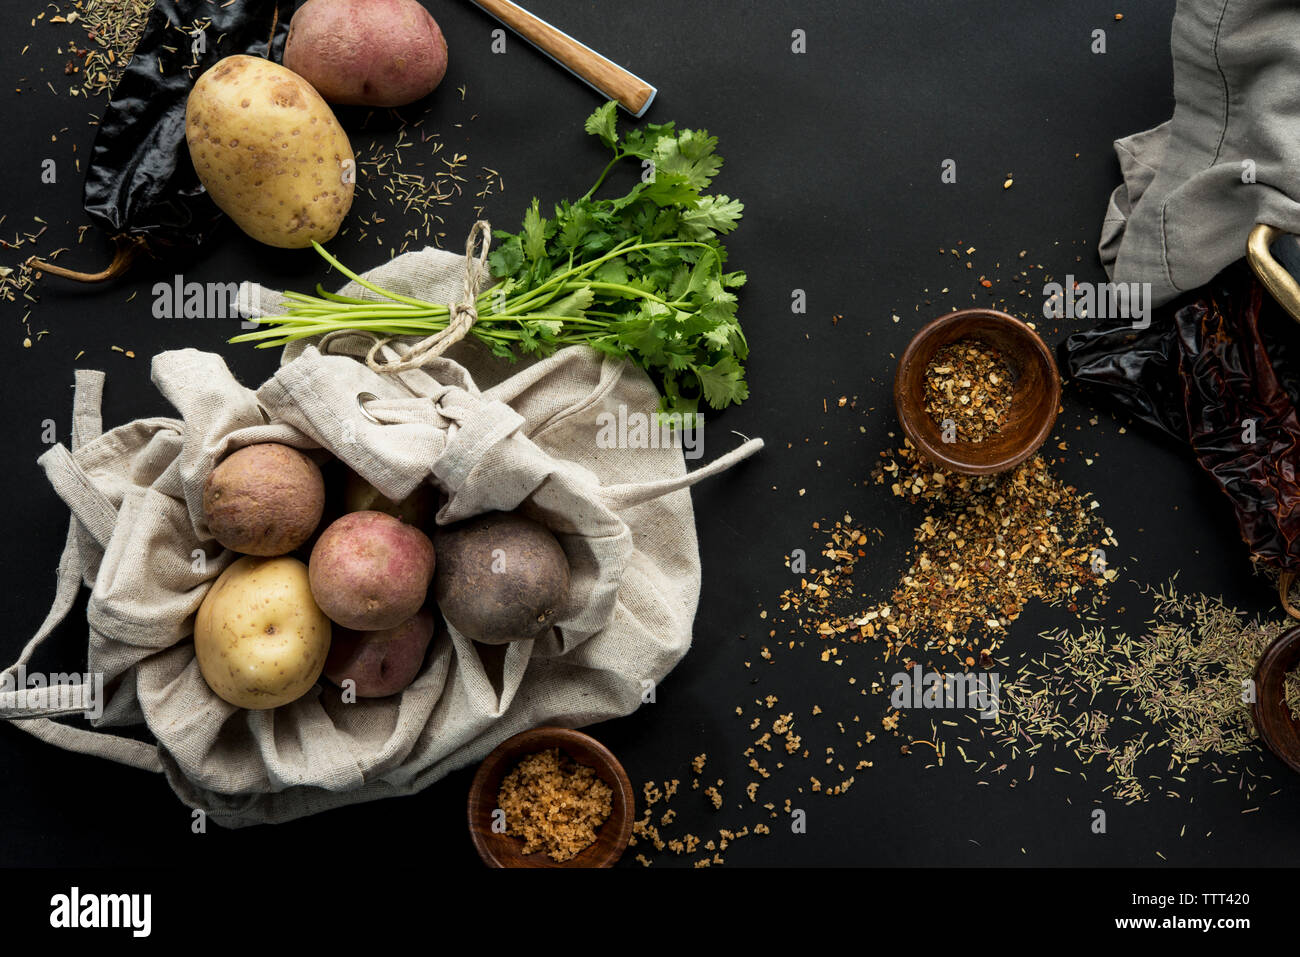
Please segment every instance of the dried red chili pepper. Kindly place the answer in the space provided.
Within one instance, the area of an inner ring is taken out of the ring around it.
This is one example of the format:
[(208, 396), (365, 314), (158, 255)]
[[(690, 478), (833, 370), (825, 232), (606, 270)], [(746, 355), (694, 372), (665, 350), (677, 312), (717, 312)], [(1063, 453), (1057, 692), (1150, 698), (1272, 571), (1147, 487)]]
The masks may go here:
[(1278, 571), (1282, 605), (1293, 618), (1300, 615), (1287, 601), (1287, 592), (1300, 570), (1300, 413), (1300, 328), (1265, 292), (1243, 261), (1227, 268), (1208, 285), (1157, 311), (1146, 329), (1112, 321), (1069, 337), (1062, 346), (1063, 364), (1076, 381), (1104, 388), (1106, 396), (1136, 418), (1179, 440), (1189, 442), (1200, 464), (1232, 502), (1238, 526), (1254, 560)]
[(1255, 560), (1280, 570), (1280, 598), (1289, 615), (1300, 617), (1287, 602), (1289, 586), (1300, 566), (1300, 417), (1289, 395), (1279, 380), (1259, 332), (1258, 321), (1265, 292), (1253, 278), (1232, 294), (1216, 294), (1182, 307), (1175, 314), (1179, 362), (1190, 442), (1199, 462), (1233, 503), (1239, 528)]

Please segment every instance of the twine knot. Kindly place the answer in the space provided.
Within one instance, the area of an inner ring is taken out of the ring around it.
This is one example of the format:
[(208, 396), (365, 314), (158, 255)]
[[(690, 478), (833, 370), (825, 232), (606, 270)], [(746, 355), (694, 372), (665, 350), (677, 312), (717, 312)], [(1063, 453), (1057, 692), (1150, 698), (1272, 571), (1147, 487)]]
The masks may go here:
[[(394, 359), (380, 360), (380, 351), (395, 337), (381, 337), (372, 335), (375, 340), (364, 358), (369, 369), (377, 373), (394, 374), (418, 369), (465, 337), (479, 317), (475, 303), (487, 273), (486, 266), (491, 244), (491, 228), (487, 220), (478, 220), (472, 227), (467, 237), (465, 257), (466, 263), (460, 300), (449, 306), (448, 325), (443, 329), (413, 344), (404, 356)], [(325, 335), (318, 348), (326, 352), (328, 342), (334, 335), (354, 333), (349, 330)]]

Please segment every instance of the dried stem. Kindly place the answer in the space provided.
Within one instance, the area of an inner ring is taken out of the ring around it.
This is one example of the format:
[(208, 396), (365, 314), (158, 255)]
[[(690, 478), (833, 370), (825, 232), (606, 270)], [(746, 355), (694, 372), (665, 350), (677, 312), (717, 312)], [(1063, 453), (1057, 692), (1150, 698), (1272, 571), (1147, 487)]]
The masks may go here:
[(96, 273), (89, 273), (71, 270), (33, 257), (28, 260), (31, 267), (44, 273), (84, 283), (99, 283), (114, 279), (124, 274), (130, 267), (138, 254), (145, 246), (145, 241), (139, 238), (121, 235), (114, 237), (116, 251), (112, 260), (106, 268)]

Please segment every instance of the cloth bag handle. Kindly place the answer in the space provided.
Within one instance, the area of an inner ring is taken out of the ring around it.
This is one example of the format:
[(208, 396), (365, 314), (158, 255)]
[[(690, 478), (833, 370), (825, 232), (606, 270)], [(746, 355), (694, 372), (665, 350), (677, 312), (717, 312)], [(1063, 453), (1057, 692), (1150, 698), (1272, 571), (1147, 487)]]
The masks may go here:
[(702, 480), (722, 472), (764, 448), (764, 440), (755, 438), (747, 441), (711, 462), (681, 476), (644, 483), (629, 483), (605, 486), (600, 489), (601, 498), (612, 510), (617, 511), (639, 505), (693, 485)]
[[(144, 770), (162, 773), (163, 769), (157, 746), (125, 737), (55, 722), (52, 717), (85, 712), (95, 689), (88, 683), (50, 688), (0, 691), (0, 717), (19, 729), (61, 749), (104, 758)], [(93, 486), (66, 448), (59, 444), (41, 456), (40, 462), (59, 494), (72, 510), (66, 542), (58, 567), (56, 593), (47, 616), (15, 662), (0, 673), (16, 679), (18, 671), (69, 613), (82, 586), (81, 532), (84, 528), (100, 545), (107, 544), (116, 515), (109, 501)], [(102, 430), (100, 409), (105, 373), (92, 370), (77, 370), (71, 443), (74, 450), (97, 437)]]

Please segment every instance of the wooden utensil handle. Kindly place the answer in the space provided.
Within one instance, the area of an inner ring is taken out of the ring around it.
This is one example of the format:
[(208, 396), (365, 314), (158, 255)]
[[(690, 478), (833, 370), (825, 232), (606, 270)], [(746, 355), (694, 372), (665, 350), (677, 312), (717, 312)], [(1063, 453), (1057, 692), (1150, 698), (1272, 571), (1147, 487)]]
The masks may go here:
[(653, 86), (544, 21), (509, 0), (472, 0), (482, 9), (513, 30), (544, 53), (574, 73), (604, 95), (617, 101), (634, 116), (639, 117), (647, 110), (657, 91)]

